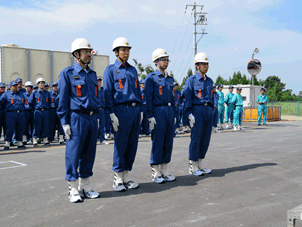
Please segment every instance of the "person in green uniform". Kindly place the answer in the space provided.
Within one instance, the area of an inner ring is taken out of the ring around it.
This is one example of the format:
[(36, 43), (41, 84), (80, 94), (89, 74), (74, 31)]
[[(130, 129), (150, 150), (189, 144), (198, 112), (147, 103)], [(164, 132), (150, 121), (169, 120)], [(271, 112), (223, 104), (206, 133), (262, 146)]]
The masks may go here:
[[(233, 92), (234, 87), (232, 86), (233, 85), (229, 86), (229, 93), (225, 96), (224, 101), (226, 104), (226, 115), (225, 117), (226, 129), (229, 129), (233, 127), (233, 104), (231, 102), (234, 95)], [(230, 124), (229, 122), (230, 119)]]
[(218, 103), (218, 119), (219, 129), (223, 130), (223, 120), (225, 111), (224, 100), (224, 93), (222, 92), (223, 88), (223, 85), (221, 84), (218, 85), (218, 90), (217, 92), (219, 96)]
[(243, 107), (243, 100), (241, 94), (242, 89), (241, 87), (237, 87), (237, 94), (234, 95), (231, 101), (231, 102), (234, 106), (234, 118), (233, 122), (234, 126), (233, 130), (235, 131), (237, 130), (241, 130), (245, 129), (241, 127), (242, 123)]
[(261, 117), (263, 113), (263, 125), (267, 126), (266, 125), (267, 117), (267, 104), (265, 104), (269, 102), (268, 96), (266, 95), (265, 94), (265, 89), (263, 88), (261, 88), (260, 93), (261, 91), (261, 95), (259, 95), (256, 102), (259, 104), (258, 107), (258, 126), (262, 125), (261, 124)]

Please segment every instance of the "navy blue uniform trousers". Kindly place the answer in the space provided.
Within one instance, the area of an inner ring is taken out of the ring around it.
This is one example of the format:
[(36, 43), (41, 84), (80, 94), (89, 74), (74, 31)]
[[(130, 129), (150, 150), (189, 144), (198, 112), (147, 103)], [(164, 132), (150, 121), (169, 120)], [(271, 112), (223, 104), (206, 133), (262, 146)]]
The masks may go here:
[(23, 131), (24, 133), (25, 121), (24, 112), (18, 112), (20, 113), (14, 112), (6, 112), (5, 116), (6, 122), (6, 126), (5, 141), (12, 142), (12, 138), (15, 131), (15, 139), (18, 141), (22, 141)]
[(70, 123), (71, 131), (70, 140), (67, 140), (66, 145), (65, 157), (66, 169), (66, 175), (65, 179), (68, 181), (76, 181), (79, 177), (83, 178), (87, 178), (92, 176), (93, 174), (92, 170), (95, 158), (96, 151), (97, 135), (97, 129), (98, 131), (97, 122), (97, 114), (90, 115), (78, 113), (70, 111)]
[(115, 134), (114, 139), (115, 141), (114, 146), (113, 165), (112, 170), (116, 172), (121, 172), (125, 170), (131, 171), (135, 158), (137, 150), (139, 133), (140, 133), (140, 113), (141, 109), (140, 106), (129, 106), (121, 104), (117, 104), (114, 108), (115, 114), (119, 121), (119, 125), (118, 130)]
[(196, 161), (198, 161), (198, 159), (204, 159), (208, 149), (210, 141), (211, 136), (212, 122), (212, 107), (208, 106), (198, 105), (193, 105), (193, 109), (192, 113), (195, 118), (195, 122), (194, 126), (191, 130), (191, 141), (189, 147), (189, 160)]
[(40, 139), (44, 137), (45, 138), (49, 136), (49, 115), (48, 110), (35, 110), (34, 113), (34, 124), (33, 137), (38, 138)]
[(150, 164), (151, 165), (163, 164), (164, 163), (168, 164), (171, 160), (172, 151), (173, 147), (174, 129), (174, 117), (175, 113), (172, 106), (158, 106), (153, 108), (153, 115), (156, 121), (154, 129), (151, 133), (152, 145)]

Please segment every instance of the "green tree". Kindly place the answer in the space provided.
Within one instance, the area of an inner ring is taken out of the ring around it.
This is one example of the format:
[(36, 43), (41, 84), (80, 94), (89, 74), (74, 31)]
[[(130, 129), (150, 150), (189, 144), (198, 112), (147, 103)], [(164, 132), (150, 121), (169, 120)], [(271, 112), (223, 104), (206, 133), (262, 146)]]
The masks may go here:
[(183, 86), (184, 84), (185, 86), (186, 81), (189, 77), (193, 75), (192, 69), (190, 67), (187, 72), (187, 76), (183, 78), (182, 82), (178, 89), (179, 90), (181, 90)]
[(143, 65), (136, 60), (138, 59), (133, 59), (136, 68), (138, 73), (138, 77), (141, 79), (145, 79), (148, 74), (152, 72), (156, 72), (155, 71), (151, 65), (149, 64), (146, 66), (141, 66)]

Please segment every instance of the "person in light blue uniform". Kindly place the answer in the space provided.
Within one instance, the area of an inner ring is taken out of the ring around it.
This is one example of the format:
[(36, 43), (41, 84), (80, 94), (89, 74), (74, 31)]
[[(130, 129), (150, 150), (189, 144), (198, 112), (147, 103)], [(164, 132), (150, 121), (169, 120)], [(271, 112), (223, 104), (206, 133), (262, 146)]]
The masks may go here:
[(217, 92), (219, 96), (218, 103), (218, 117), (219, 129), (223, 130), (223, 122), (225, 110), (224, 101), (224, 93), (222, 92), (223, 88), (223, 85), (221, 84), (218, 85), (218, 90)]
[(218, 129), (218, 124), (217, 126), (218, 120), (218, 107), (219, 95), (216, 90), (216, 86), (214, 83), (213, 88), (214, 92), (213, 93), (213, 104), (214, 106), (212, 116), (212, 122), (213, 130), (215, 133), (219, 133), (220, 131)]
[(174, 136), (179, 136), (176, 134), (180, 134), (180, 126), (181, 122), (180, 115), (180, 111), (181, 97), (181, 93), (178, 89), (179, 84), (176, 82), (174, 82), (174, 91), (176, 103), (176, 123), (174, 129), (175, 127), (175, 132)]
[(241, 127), (242, 123), (243, 107), (243, 100), (241, 94), (242, 89), (241, 87), (237, 87), (237, 94), (234, 95), (231, 101), (235, 109), (234, 110), (234, 121), (233, 119), (234, 128), (235, 132), (237, 130), (241, 130), (245, 129)]
[(43, 142), (45, 146), (49, 145), (48, 137), (49, 135), (49, 115), (48, 110), (50, 106), (50, 97), (49, 92), (48, 92), (44, 90), (45, 81), (43, 78), (39, 78), (35, 81), (39, 88), (38, 90), (32, 92), (28, 100), (29, 105), (34, 108), (34, 120), (33, 141), (33, 145), (37, 147), (38, 140), (44, 138)]
[(146, 104), (145, 87), (145, 81), (143, 78), (140, 82), (141, 92), (142, 96), (142, 100), (143, 106), (142, 104), (143, 115), (143, 119), (141, 125), (141, 135), (144, 134), (147, 136), (151, 135), (150, 134), (150, 131), (148, 118), (146, 108)]
[(22, 78), (18, 78), (14, 81), (16, 81), (18, 85), (18, 91), (22, 93), (26, 93), (26, 89), (25, 89), (22, 87), (23, 83)]
[(187, 79), (184, 92), (186, 97), (185, 114), (186, 118), (189, 119), (189, 123), (191, 128), (191, 140), (189, 148), (189, 173), (198, 176), (211, 173), (211, 169), (204, 168), (202, 161), (205, 157), (209, 146), (211, 137), (212, 121), (212, 114), (214, 106), (213, 97), (213, 80), (206, 75), (209, 65), (207, 54), (201, 52), (196, 55), (194, 61), (196, 67), (197, 73)]
[(103, 83), (106, 106), (109, 110), (110, 116), (115, 133), (114, 136), (115, 143), (114, 144), (113, 165), (112, 169), (114, 172), (113, 188), (117, 191), (122, 191), (139, 187), (140, 186), (129, 178), (129, 171), (131, 171), (136, 155), (141, 121), (143, 117), (141, 93), (139, 82), (136, 69), (127, 62), (129, 58), (131, 46), (129, 44), (126, 38), (120, 37), (113, 42), (113, 47), (112, 49), (117, 58), (114, 64), (107, 66), (103, 78), (104, 83)]
[(171, 160), (173, 145), (173, 140), (175, 131), (174, 126), (176, 122), (176, 117), (177, 113), (176, 102), (174, 87), (174, 79), (165, 73), (165, 71), (169, 64), (169, 56), (164, 49), (156, 49), (152, 54), (152, 60), (156, 66), (156, 71), (148, 74), (146, 78), (145, 90), (146, 94), (146, 104), (148, 117), (150, 125), (151, 133), (152, 145), (150, 163), (152, 172), (151, 179), (156, 183), (170, 182), (176, 180), (175, 176), (168, 173), (167, 166)]
[(62, 144), (64, 144), (64, 132), (59, 119), (57, 112), (59, 100), (58, 91), (58, 84), (57, 82), (53, 82), (51, 86), (52, 87), (52, 91), (48, 92), (50, 93), (50, 99), (49, 118), (49, 142), (53, 142), (55, 135), (56, 130), (58, 130), (59, 143)]
[(25, 102), (23, 93), (19, 91), (18, 90), (18, 85), (16, 81), (11, 81), (9, 85), (11, 90), (7, 92), (2, 95), (0, 99), (0, 105), (2, 110), (6, 109), (5, 110), (5, 114), (6, 124), (7, 129), (5, 135), (5, 143), (4, 150), (9, 150), (12, 139), (15, 130), (15, 135), (17, 142), (18, 149), (19, 148), (25, 148), (25, 147), (22, 142), (22, 138), (25, 124), (24, 109), (24, 102)]
[(28, 101), (32, 92), (32, 88), (33, 86), (32, 82), (28, 81), (25, 84), (26, 93), (24, 93), (25, 103), (25, 110), (24, 115), (25, 113), (25, 128), (23, 136), (23, 144), (27, 145), (27, 142), (32, 142), (33, 128), (34, 127), (33, 120), (33, 114), (34, 110), (32, 106), (30, 105)]
[[(5, 137), (6, 128), (5, 113), (5, 109), (0, 108), (0, 138), (3, 130), (3, 136)], [(5, 90), (6, 86), (5, 83), (1, 82), (0, 85), (0, 99), (1, 97), (5, 92)]]
[(233, 92), (234, 87), (232, 86), (233, 85), (229, 86), (229, 93), (225, 96), (224, 101), (226, 105), (226, 112), (225, 117), (226, 129), (229, 129), (233, 127), (233, 104), (231, 102), (234, 95)]
[(91, 199), (95, 199), (99, 197), (99, 193), (95, 192), (90, 185), (90, 179), (93, 174), (93, 167), (95, 159), (98, 130), (97, 121), (99, 110), (98, 92), (99, 92), (96, 72), (92, 70), (89, 66), (92, 56), (91, 51), (93, 49), (87, 39), (77, 38), (71, 45), (71, 53), (76, 58), (76, 62), (72, 65), (66, 68), (60, 73), (58, 85), (59, 96), (59, 100), (57, 113), (60, 119), (66, 138), (65, 162), (66, 172), (65, 180), (67, 180), (69, 185), (69, 199), (71, 203), (81, 202), (83, 197)]
[(263, 88), (261, 88), (260, 93), (261, 91), (261, 95), (259, 95), (256, 102), (259, 104), (258, 107), (258, 126), (262, 125), (261, 124), (261, 119), (263, 113), (263, 125), (267, 126), (266, 125), (267, 117), (267, 104), (269, 101), (268, 97), (269, 96), (265, 95), (265, 89)]
[(105, 136), (105, 103), (104, 94), (104, 90), (102, 86), (102, 79), (101, 77), (97, 77), (99, 93), (98, 91), (99, 110), (98, 123), (98, 137), (100, 140), (100, 144), (104, 144), (107, 145), (110, 143), (106, 141)]

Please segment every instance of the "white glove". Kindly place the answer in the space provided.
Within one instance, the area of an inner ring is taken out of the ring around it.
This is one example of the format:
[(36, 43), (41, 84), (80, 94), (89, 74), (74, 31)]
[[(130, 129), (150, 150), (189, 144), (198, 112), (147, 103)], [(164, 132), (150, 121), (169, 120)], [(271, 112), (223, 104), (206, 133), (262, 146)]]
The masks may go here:
[(111, 121), (115, 132), (116, 131), (117, 132), (118, 131), (119, 121), (115, 114), (113, 113), (111, 113), (110, 115)]
[(152, 131), (154, 128), (155, 123), (156, 125), (156, 121), (154, 117), (150, 118), (149, 117), (150, 130)]
[(142, 123), (143, 117), (143, 112), (141, 112), (141, 115), (140, 118), (141, 116), (140, 121), (140, 125)]
[(174, 118), (174, 125), (176, 125), (176, 118)]
[(68, 124), (66, 125), (62, 125), (65, 135), (68, 140), (70, 140), (71, 130), (70, 125)]
[(193, 128), (195, 123), (195, 118), (191, 113), (188, 117), (188, 118), (190, 121), (190, 127)]

